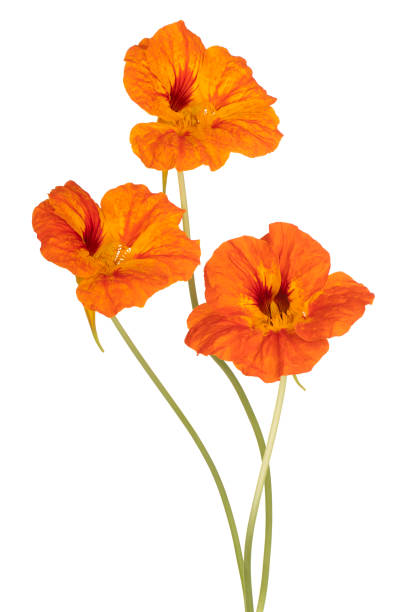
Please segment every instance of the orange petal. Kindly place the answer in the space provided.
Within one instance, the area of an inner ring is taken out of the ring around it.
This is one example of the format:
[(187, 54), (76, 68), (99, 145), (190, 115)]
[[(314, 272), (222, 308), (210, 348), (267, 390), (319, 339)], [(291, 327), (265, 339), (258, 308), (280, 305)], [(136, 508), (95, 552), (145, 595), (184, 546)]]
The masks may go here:
[(215, 302), (219, 305), (230, 305), (240, 306), (253, 305), (256, 291), (260, 285), (272, 289), (272, 293), (277, 293), (279, 289), (281, 280), (277, 258), (266, 241), (248, 236), (244, 236), (223, 243), (215, 252), (205, 267), (206, 293), (206, 301)]
[(273, 109), (269, 107), (265, 108), (254, 108), (242, 106), (243, 108), (234, 110), (234, 116), (229, 117), (226, 110), (219, 113), (220, 117), (215, 120), (212, 127), (213, 131), (213, 138), (222, 146), (228, 147), (229, 151), (242, 154), (252, 158), (272, 152), (276, 149), (282, 137), (282, 135), (277, 128), (279, 121)]
[(230, 152), (236, 152), (252, 157), (266, 154), (276, 149), (282, 136), (277, 129), (280, 120), (270, 106), (276, 99), (270, 96), (266, 92), (255, 80), (250, 69), (243, 58), (231, 56), (229, 52), (223, 47), (211, 47), (206, 52), (204, 61), (198, 77), (198, 86), (200, 95), (214, 112), (214, 119), (212, 123), (215, 138), (220, 146), (226, 146)]
[(207, 355), (213, 354), (222, 359), (234, 361), (237, 356), (242, 355), (242, 347), (247, 345), (251, 340), (255, 332), (248, 326), (248, 322), (242, 310), (238, 308), (214, 308), (206, 303), (195, 308), (187, 319), (189, 330), (185, 340), (186, 344), (198, 352)]
[(188, 30), (182, 20), (159, 29), (151, 39), (144, 39), (140, 45), (130, 48), (125, 57), (126, 63), (124, 81), (127, 92), (133, 100), (148, 112), (163, 118), (170, 118), (190, 102), (194, 95), (196, 77), (203, 60), (205, 49), (199, 37)]
[(217, 309), (208, 304), (204, 304), (195, 309), (188, 318), (189, 331), (184, 342), (199, 353), (216, 355), (221, 359), (233, 361), (237, 368), (241, 370), (245, 375), (257, 376), (266, 382), (274, 382), (284, 375), (298, 374), (309, 371), (327, 351), (329, 347), (327, 340), (319, 340), (312, 342), (307, 342), (293, 333), (282, 331), (275, 333), (264, 334), (249, 327), (248, 323), (240, 310), (229, 308)]
[(162, 193), (153, 194), (146, 186), (129, 183), (110, 190), (102, 197), (101, 208), (105, 227), (110, 237), (129, 247), (146, 232), (155, 229), (156, 235), (168, 227), (175, 228), (179, 225), (184, 211), (169, 202), (168, 198)]
[(179, 131), (165, 122), (136, 124), (131, 132), (130, 139), (134, 153), (138, 156), (147, 167), (163, 171), (175, 168), (179, 171), (191, 170), (203, 164), (208, 165), (213, 171), (219, 168), (228, 160), (229, 150), (221, 142), (212, 128), (191, 128)]
[(110, 275), (100, 275), (87, 279), (81, 279), (77, 289), (77, 297), (87, 309), (99, 312), (108, 317), (113, 317), (123, 308), (135, 306), (142, 307), (148, 298), (157, 291), (171, 284), (169, 267), (164, 263), (149, 259), (136, 259), (125, 267), (119, 267)]
[(314, 340), (342, 335), (348, 331), (353, 323), (363, 315), (366, 305), (373, 302), (374, 296), (365, 286), (356, 282), (349, 276), (340, 271), (330, 275), (322, 291), (312, 297), (308, 305), (308, 314), (305, 322), (296, 327), (296, 333), (306, 340)]
[(252, 72), (243, 58), (231, 55), (226, 48), (215, 46), (206, 49), (204, 60), (197, 81), (197, 85), (201, 98), (211, 103), (217, 112), (221, 109), (225, 110), (230, 116), (235, 112), (235, 117), (240, 116), (240, 104), (266, 107), (277, 101), (275, 97), (269, 96), (253, 77)]
[(282, 279), (282, 284), (286, 284), (290, 288), (295, 289), (300, 292), (303, 300), (307, 300), (315, 292), (321, 290), (327, 279), (330, 266), (330, 257), (328, 252), (315, 240), (292, 224), (278, 222), (270, 225), (268, 234), (264, 237), (278, 258)]
[(193, 241), (187, 238), (186, 234), (178, 227), (183, 214), (183, 210), (173, 205), (163, 193), (152, 194), (144, 185), (126, 184), (111, 190), (104, 195), (101, 206), (106, 229), (112, 239), (130, 248), (132, 252), (130, 259), (119, 266), (123, 269), (128, 266), (132, 266), (135, 258), (153, 259), (168, 265), (169, 280), (168, 284), (180, 280), (189, 280), (200, 260), (200, 252), (199, 241)]
[(51, 192), (49, 198), (36, 207), (33, 213), (33, 227), (42, 243), (41, 252), (46, 258), (56, 264), (66, 268), (76, 275), (83, 277), (87, 277), (99, 271), (100, 265), (92, 256), (99, 247), (102, 241), (102, 227), (99, 214), (99, 209), (87, 193), (70, 180), (64, 187), (58, 187)]

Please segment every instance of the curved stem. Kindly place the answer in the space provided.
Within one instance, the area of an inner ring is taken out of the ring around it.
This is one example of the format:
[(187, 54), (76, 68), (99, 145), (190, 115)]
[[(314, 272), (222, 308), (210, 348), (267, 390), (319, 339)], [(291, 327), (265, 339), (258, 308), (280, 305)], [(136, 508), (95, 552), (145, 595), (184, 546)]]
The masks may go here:
[(275, 440), (280, 418), (283, 402), (286, 386), (287, 376), (282, 376), (280, 380), (277, 398), (271, 426), (267, 443), (255, 491), (249, 518), (245, 543), (244, 560), (244, 580), (246, 592), (245, 598), (248, 603), (248, 612), (253, 612), (252, 599), (251, 566), (252, 545), (255, 525), (263, 489), (269, 468), (269, 464)]
[[(262, 612), (265, 604), (266, 594), (268, 586), (272, 538), (272, 490), (270, 473), (268, 468), (265, 483), (265, 532), (264, 551), (262, 575), (257, 610)], [(227, 364), (227, 363), (215, 356), (210, 356), (221, 369), (230, 381), (238, 396), (244, 408), (256, 438), (261, 457), (263, 458), (265, 447), (265, 441), (258, 421), (244, 390), (233, 372)], [(185, 183), (183, 172), (177, 172), (179, 185), (181, 208), (186, 211), (183, 216), (183, 229), (190, 239), (190, 226)], [(198, 301), (194, 273), (189, 282), (190, 299), (193, 309), (198, 305)]]
[[(262, 575), (257, 607), (257, 612), (263, 612), (265, 604), (268, 586), (271, 554), (272, 538), (272, 488), (270, 471), (268, 466), (265, 482), (265, 533)], [(262, 460), (266, 448), (264, 439), (261, 428), (243, 388), (234, 374), (227, 364), (215, 356), (211, 356), (212, 358), (223, 371), (230, 381), (238, 395), (244, 408), (256, 438)]]
[(122, 326), (116, 317), (112, 317), (112, 321), (129, 348), (152, 381), (171, 407), (190, 435), (201, 453), (209, 468), (213, 477), (221, 497), (229, 525), (233, 541), (237, 563), (243, 590), (244, 592), (243, 573), (243, 557), (238, 533), (235, 521), (226, 491), (220, 476), (212, 459), (203, 443), (197, 433), (180, 408), (143, 357)]

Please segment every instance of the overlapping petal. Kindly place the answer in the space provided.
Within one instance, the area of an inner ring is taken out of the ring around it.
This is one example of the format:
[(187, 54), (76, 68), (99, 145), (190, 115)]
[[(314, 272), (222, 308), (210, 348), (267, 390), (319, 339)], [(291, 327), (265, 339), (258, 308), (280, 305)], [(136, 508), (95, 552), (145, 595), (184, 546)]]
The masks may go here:
[(163, 118), (172, 119), (177, 118), (178, 106), (182, 102), (190, 101), (194, 94), (196, 78), (204, 58), (205, 49), (200, 39), (186, 28), (184, 22), (180, 21), (159, 29), (151, 39), (145, 39), (139, 44), (129, 49), (125, 57), (124, 85), (130, 97), (149, 113)]
[(98, 208), (88, 194), (71, 180), (65, 186), (56, 188), (50, 193), (49, 198), (36, 207), (33, 213), (33, 226), (42, 244), (41, 251), (45, 258), (56, 264), (66, 268), (76, 275), (86, 277), (96, 273), (100, 268), (100, 264), (92, 256), (100, 246), (103, 231)]
[(270, 225), (268, 234), (264, 237), (279, 260), (279, 265), (283, 281), (288, 287), (292, 285), (302, 292), (302, 297), (305, 301), (314, 293), (323, 287), (327, 279), (330, 267), (330, 255), (319, 243), (293, 224), (277, 222)]
[(49, 198), (34, 210), (33, 225), (42, 243), (42, 253), (50, 260), (67, 268), (75, 274), (78, 282), (77, 295), (85, 308), (112, 317), (125, 307), (144, 305), (147, 299), (157, 291), (179, 280), (188, 280), (199, 262), (200, 254), (199, 242), (190, 240), (178, 226), (184, 211), (170, 203), (163, 193), (153, 194), (143, 185), (126, 184), (109, 191), (102, 200), (102, 208), (98, 207), (80, 187), (71, 182), (52, 191)]
[(180, 171), (193, 169), (205, 163), (214, 171), (223, 165), (232, 151), (252, 157), (263, 155), (276, 149), (282, 136), (277, 128), (279, 121), (271, 106), (276, 100), (265, 91), (255, 80), (244, 59), (231, 55), (225, 48), (216, 46), (205, 49), (200, 39), (186, 28), (182, 21), (160, 29), (151, 39), (146, 39), (127, 51), (124, 78), (125, 88), (132, 99), (148, 112), (158, 117), (158, 123), (137, 124), (133, 129), (130, 138), (133, 150), (148, 167), (164, 171), (174, 168)]
[(153, 294), (171, 284), (175, 280), (170, 267), (165, 263), (150, 259), (140, 258), (119, 266), (110, 274), (102, 274), (86, 279), (81, 280), (77, 289), (78, 298), (86, 308), (99, 312), (108, 317), (112, 317), (124, 308), (135, 306), (142, 307)]
[(222, 243), (215, 251), (205, 268), (206, 288), (206, 302), (216, 302), (221, 305), (242, 305), (254, 304), (254, 293), (258, 285), (270, 287), (275, 293), (279, 290), (281, 279), (278, 259), (267, 243), (263, 240), (246, 236)]
[(231, 55), (224, 47), (214, 46), (206, 49), (204, 60), (197, 81), (197, 88), (202, 100), (208, 101), (216, 111), (223, 109), (230, 116), (239, 116), (242, 105), (253, 108), (269, 106), (275, 102), (276, 98), (269, 96), (253, 77), (252, 71), (243, 58)]
[(280, 376), (309, 371), (327, 351), (329, 347), (327, 339), (319, 339), (312, 342), (300, 338), (296, 333), (284, 331), (265, 334), (259, 330), (252, 327), (243, 310), (238, 308), (219, 307), (208, 303), (199, 306), (190, 314), (188, 321), (189, 331), (185, 340), (188, 345), (199, 353), (206, 355), (215, 355), (224, 360), (231, 361), (246, 375), (258, 376), (265, 382), (273, 382), (279, 380)]
[(293, 225), (285, 223), (271, 224), (269, 234), (260, 240), (246, 236), (226, 242), (217, 249), (205, 267), (206, 303), (193, 310), (188, 319), (189, 330), (185, 342), (199, 353), (215, 355), (222, 359), (232, 361), (245, 374), (259, 377), (266, 382), (273, 382), (286, 375), (308, 372), (329, 349), (327, 338), (345, 333), (364, 312), (365, 305), (371, 303), (374, 297), (366, 288), (341, 272), (328, 276), (330, 263), (329, 254), (316, 241)]
[(224, 142), (217, 137), (217, 131), (209, 128), (196, 128), (186, 127), (178, 128), (170, 123), (156, 122), (158, 123), (145, 123), (137, 124), (131, 131), (130, 140), (134, 152), (147, 167), (163, 171), (173, 168), (179, 171), (191, 170), (203, 164), (208, 165), (212, 171), (220, 168), (228, 159), (229, 151)]
[(363, 315), (366, 305), (373, 303), (374, 296), (365, 286), (355, 281), (349, 276), (340, 271), (330, 275), (322, 291), (313, 297), (308, 305), (308, 313), (304, 322), (297, 327), (297, 334), (307, 341), (342, 335), (348, 331), (353, 323)]

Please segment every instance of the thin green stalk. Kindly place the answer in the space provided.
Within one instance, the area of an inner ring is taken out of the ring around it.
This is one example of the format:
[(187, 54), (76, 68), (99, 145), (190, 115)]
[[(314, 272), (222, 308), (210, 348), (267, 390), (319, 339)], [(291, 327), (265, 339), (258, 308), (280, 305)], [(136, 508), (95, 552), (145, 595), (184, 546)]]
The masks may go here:
[[(268, 468), (265, 481), (265, 530), (264, 549), (262, 575), (257, 607), (257, 612), (263, 612), (265, 604), (268, 586), (271, 554), (272, 538), (272, 490), (270, 470)], [(266, 446), (262, 431), (244, 390), (235, 375), (226, 363), (215, 356), (211, 356), (212, 358), (223, 371), (230, 381), (238, 395), (244, 408), (256, 438), (261, 457), (263, 458)]]
[(213, 477), (221, 497), (229, 525), (233, 541), (236, 558), (242, 586), (244, 593), (243, 572), (243, 557), (238, 533), (235, 521), (229, 500), (224, 485), (213, 461), (206, 448), (197, 433), (180, 408), (143, 357), (116, 317), (112, 317), (112, 321), (122, 337), (142, 367), (163, 396), (171, 407), (190, 435), (201, 453), (209, 468)]
[[(191, 239), (189, 217), (187, 203), (186, 190), (185, 185), (184, 176), (183, 172), (177, 171), (178, 180), (179, 186), (181, 207), (185, 212), (182, 219), (183, 229), (187, 236)], [(192, 278), (188, 281), (190, 296), (191, 303), (193, 308), (198, 307), (198, 302), (196, 286), (195, 281), (194, 272)]]
[[(255, 491), (249, 518), (246, 536), (244, 554), (244, 581), (246, 593), (245, 598), (248, 604), (247, 609), (248, 612), (253, 612), (252, 595), (251, 568), (251, 563), (252, 545), (256, 519), (265, 482), (268, 473), (270, 460), (275, 440), (283, 403), (287, 380), (287, 376), (282, 376), (280, 380), (276, 403), (271, 426), (267, 443)], [(265, 594), (261, 593), (263, 602)], [(264, 608), (258, 608), (260, 611)]]
[[(262, 575), (257, 610), (262, 612), (265, 604), (266, 594), (268, 586), (272, 539), (272, 490), (270, 473), (268, 468), (265, 483), (265, 532), (264, 551)], [(265, 441), (258, 421), (244, 390), (233, 372), (227, 364), (227, 363), (215, 356), (211, 356), (215, 363), (219, 366), (230, 381), (239, 397), (244, 408), (256, 438), (261, 457), (263, 458), (265, 447)], [(183, 172), (178, 172), (178, 177), (181, 206), (185, 212), (183, 216), (183, 229), (190, 238), (190, 226), (185, 183)], [(193, 308), (197, 307), (198, 303), (194, 274), (189, 282), (190, 299)]]
[(165, 195), (166, 193), (167, 182), (168, 176), (168, 171), (166, 170), (167, 171), (162, 171), (162, 190)]

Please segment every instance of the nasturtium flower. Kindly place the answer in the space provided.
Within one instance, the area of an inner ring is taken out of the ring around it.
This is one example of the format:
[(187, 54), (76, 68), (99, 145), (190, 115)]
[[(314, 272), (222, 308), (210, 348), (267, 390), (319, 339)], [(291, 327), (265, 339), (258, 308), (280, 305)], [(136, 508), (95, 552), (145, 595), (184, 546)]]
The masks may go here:
[(225, 242), (218, 248), (205, 266), (206, 302), (193, 310), (188, 319), (189, 330), (185, 342), (199, 353), (215, 355), (222, 359), (232, 361), (244, 374), (257, 376), (266, 382), (274, 382), (284, 375), (293, 375), (309, 371), (329, 348), (327, 338), (343, 335), (364, 312), (366, 305), (372, 303), (374, 296), (367, 288), (342, 272), (330, 273), (330, 255), (320, 244), (294, 225), (285, 223), (274, 223), (269, 226), (269, 233), (261, 239), (245, 236)]
[(158, 118), (158, 122), (137, 124), (132, 130), (130, 138), (133, 150), (147, 167), (164, 171), (175, 168), (179, 171), (189, 170), (206, 163), (213, 171), (220, 168), (227, 160), (231, 151), (254, 157), (271, 152), (277, 147), (282, 135), (277, 128), (279, 120), (271, 106), (276, 100), (265, 91), (255, 80), (244, 59), (231, 55), (224, 47), (214, 46), (206, 49), (199, 37), (188, 30), (182, 20), (159, 29), (152, 38), (144, 40), (129, 49), (125, 57), (124, 85), (131, 99), (150, 114)]
[(126, 307), (143, 306), (148, 298), (158, 291), (179, 280), (188, 280), (199, 262), (200, 256), (199, 242), (190, 240), (178, 226), (184, 212), (170, 202), (163, 193), (152, 194), (144, 185), (126, 184), (108, 191), (102, 199), (100, 208), (91, 198), (89, 194), (73, 182), (69, 182), (50, 191), (49, 198), (36, 207), (33, 214), (33, 226), (42, 244), (41, 251), (45, 258), (73, 273), (78, 281), (77, 296), (87, 310), (96, 311), (110, 318)]

